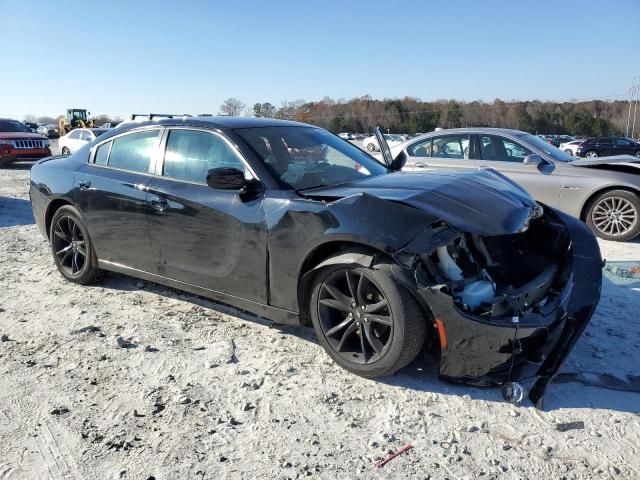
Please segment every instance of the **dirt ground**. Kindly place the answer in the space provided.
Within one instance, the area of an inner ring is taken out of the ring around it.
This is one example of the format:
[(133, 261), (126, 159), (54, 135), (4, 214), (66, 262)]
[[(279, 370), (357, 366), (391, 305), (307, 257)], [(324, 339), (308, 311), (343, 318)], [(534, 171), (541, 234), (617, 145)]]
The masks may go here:
[[(632, 263), (608, 265), (599, 309), (563, 369), (564, 374), (548, 390), (544, 412), (529, 405), (515, 407), (502, 401), (498, 389), (478, 389), (439, 382), (432, 357), (425, 355), (393, 377), (376, 381), (361, 379), (337, 367), (321, 349), (310, 330), (272, 327), (266, 320), (190, 295), (114, 273), (98, 286), (84, 287), (65, 282), (56, 270), (47, 245), (35, 227), (28, 198), (28, 163), (0, 172), (0, 479), (78, 478), (137, 479), (341, 478), (530, 479), (640, 478), (640, 279), (629, 276), (627, 266), (640, 264), (640, 242), (621, 244), (601, 242), (606, 259)], [(373, 464), (408, 442), (414, 447), (379, 470)], [(557, 424), (583, 421), (565, 432)]]

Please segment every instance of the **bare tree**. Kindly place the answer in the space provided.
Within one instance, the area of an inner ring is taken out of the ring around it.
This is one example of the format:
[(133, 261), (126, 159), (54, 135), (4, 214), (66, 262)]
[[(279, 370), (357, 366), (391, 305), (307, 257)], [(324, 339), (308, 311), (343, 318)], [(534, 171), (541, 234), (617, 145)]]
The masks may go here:
[(240, 116), (244, 110), (245, 104), (241, 101), (235, 98), (231, 97), (224, 101), (220, 108), (219, 113), (220, 115), (229, 116)]

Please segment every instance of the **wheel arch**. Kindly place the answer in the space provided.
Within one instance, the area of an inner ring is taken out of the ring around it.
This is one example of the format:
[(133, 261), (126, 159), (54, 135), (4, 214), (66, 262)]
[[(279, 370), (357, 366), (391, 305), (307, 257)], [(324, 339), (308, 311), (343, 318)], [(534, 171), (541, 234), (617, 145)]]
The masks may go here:
[(297, 295), (300, 324), (304, 326), (311, 326), (309, 307), (313, 282), (316, 275), (325, 267), (332, 265), (345, 265), (354, 264), (369, 267), (376, 265), (387, 265), (391, 267), (393, 276), (403, 285), (422, 308), (426, 317), (433, 321), (433, 314), (428, 306), (417, 292), (414, 278), (387, 253), (375, 247), (363, 243), (344, 241), (329, 241), (318, 246), (308, 254), (303, 262), (298, 275)]
[(607, 192), (616, 190), (620, 190), (629, 192), (634, 194), (640, 198), (640, 189), (631, 186), (625, 185), (610, 185), (599, 189), (592, 192), (583, 204), (580, 211), (580, 220), (586, 221), (588, 211), (595, 200), (599, 196)]
[(45, 228), (47, 239), (50, 239), (50, 232), (51, 222), (54, 216), (56, 211), (62, 207), (67, 205), (74, 206), (73, 202), (68, 199), (64, 198), (57, 198), (52, 200), (47, 207), (45, 214)]

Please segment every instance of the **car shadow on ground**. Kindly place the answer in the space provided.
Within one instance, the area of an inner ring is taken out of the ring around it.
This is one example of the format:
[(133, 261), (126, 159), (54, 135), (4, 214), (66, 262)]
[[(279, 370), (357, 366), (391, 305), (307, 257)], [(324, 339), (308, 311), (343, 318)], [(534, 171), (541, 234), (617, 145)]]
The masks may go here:
[[(564, 367), (558, 379), (549, 386), (545, 397), (544, 410), (554, 410), (570, 408), (604, 409), (625, 412), (640, 412), (640, 377), (623, 378), (610, 372), (572, 371)], [(492, 402), (505, 403), (499, 387), (476, 387), (442, 381), (438, 379), (438, 361), (436, 356), (425, 348), (414, 362), (392, 376), (371, 380), (417, 392), (432, 392), (447, 396), (467, 397)], [(236, 308), (178, 290), (150, 282), (144, 282), (128, 276), (110, 272), (100, 287), (126, 291), (136, 291), (143, 289), (165, 297), (186, 302), (272, 328), (276, 328), (286, 335), (291, 335), (310, 342), (318, 343), (313, 329), (293, 326), (275, 325), (269, 320)], [(639, 331), (630, 333), (640, 335), (640, 325), (633, 327)], [(636, 284), (624, 285), (629, 289), (640, 285)], [(531, 402), (526, 400), (523, 405), (532, 406)], [(605, 277), (604, 282), (612, 283)]]
[(0, 228), (11, 227), (21, 225), (30, 225), (35, 223), (32, 210), (31, 203), (27, 200), (9, 197), (0, 196)]

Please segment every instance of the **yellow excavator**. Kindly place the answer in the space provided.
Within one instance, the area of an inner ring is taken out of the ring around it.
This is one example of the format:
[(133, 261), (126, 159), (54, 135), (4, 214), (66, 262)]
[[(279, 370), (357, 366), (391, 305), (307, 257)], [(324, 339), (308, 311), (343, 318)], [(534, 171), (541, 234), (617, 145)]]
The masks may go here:
[(60, 135), (64, 135), (74, 129), (79, 128), (94, 128), (94, 122), (88, 118), (89, 112), (84, 109), (67, 109), (66, 117), (60, 118), (58, 123)]

